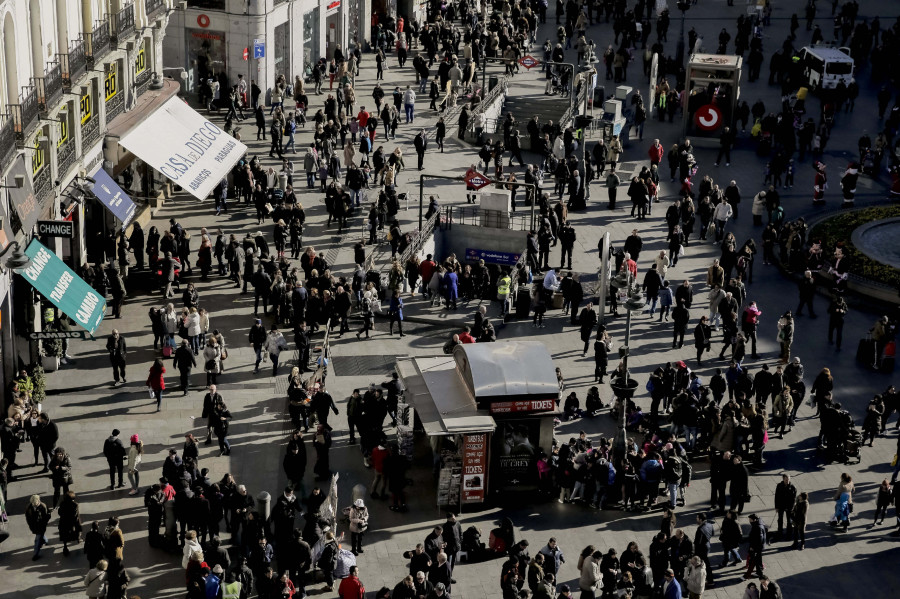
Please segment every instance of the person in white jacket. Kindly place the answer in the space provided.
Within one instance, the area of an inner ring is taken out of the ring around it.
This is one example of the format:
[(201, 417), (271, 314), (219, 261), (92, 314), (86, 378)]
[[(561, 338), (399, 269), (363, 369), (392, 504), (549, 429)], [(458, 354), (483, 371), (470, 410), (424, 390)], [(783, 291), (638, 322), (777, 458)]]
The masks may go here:
[(203, 551), (201, 546), (197, 539), (197, 534), (195, 530), (190, 530), (185, 533), (183, 552), (182, 567), (186, 569), (191, 558), (194, 553), (199, 553), (200, 561), (203, 561)]
[(579, 580), (579, 587), (581, 591), (581, 597), (584, 599), (594, 599), (603, 588), (603, 584), (600, 563), (602, 559), (602, 553), (598, 550), (590, 556), (584, 558), (580, 569), (581, 573)]
[(264, 348), (268, 353), (272, 362), (272, 377), (277, 375), (278, 362), (280, 353), (287, 348), (287, 343), (283, 335), (278, 329), (277, 325), (273, 324), (267, 336)]
[(713, 215), (716, 231), (716, 241), (720, 243), (724, 236), (725, 228), (727, 221), (733, 216), (733, 210), (730, 204), (723, 200), (715, 208)]
[(175, 311), (172, 302), (166, 305), (163, 317), (163, 323), (169, 338), (169, 344), (174, 347), (175, 345), (175, 334), (178, 328), (178, 315)]
[(106, 596), (106, 586), (108, 562), (104, 559), (98, 561), (95, 567), (89, 570), (84, 579), (84, 584), (86, 588), (85, 593), (89, 599), (99, 599)]
[(695, 597), (699, 599), (706, 587), (706, 582), (707, 574), (704, 563), (700, 557), (695, 555), (691, 559), (685, 574), (685, 583), (691, 598)]
[(726, 293), (716, 284), (709, 292), (708, 296), (710, 313), (709, 317), (711, 326), (716, 330), (718, 330), (719, 323), (721, 322), (721, 315), (718, 310), (719, 303), (726, 297)]
[(197, 308), (193, 307), (190, 309), (187, 321), (187, 331), (188, 335), (194, 355), (198, 355), (200, 350), (202, 338), (202, 334), (201, 319), (199, 314)]
[(131, 489), (128, 495), (137, 495), (139, 492), (139, 469), (142, 459), (144, 448), (138, 434), (133, 434), (130, 439), (130, 445), (128, 453), (127, 462), (128, 478), (131, 484)]

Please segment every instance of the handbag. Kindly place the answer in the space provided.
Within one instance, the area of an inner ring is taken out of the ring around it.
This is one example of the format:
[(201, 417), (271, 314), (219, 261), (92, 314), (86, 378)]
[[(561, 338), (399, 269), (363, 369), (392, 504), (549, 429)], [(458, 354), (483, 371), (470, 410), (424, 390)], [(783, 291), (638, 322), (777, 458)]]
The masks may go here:
[(152, 399), (156, 399), (156, 397), (154, 391), (151, 387), (148, 386), (147, 388), (149, 396)]
[(896, 467), (898, 463), (898, 454), (894, 453), (896, 454), (894, 455), (890, 465), (893, 467)]
[(228, 355), (228, 354), (227, 350), (223, 348), (221, 352), (220, 359), (221, 360), (223, 361), (227, 359)]
[(685, 254), (684, 246), (683, 245), (679, 245), (678, 252), (678, 257), (683, 257)]

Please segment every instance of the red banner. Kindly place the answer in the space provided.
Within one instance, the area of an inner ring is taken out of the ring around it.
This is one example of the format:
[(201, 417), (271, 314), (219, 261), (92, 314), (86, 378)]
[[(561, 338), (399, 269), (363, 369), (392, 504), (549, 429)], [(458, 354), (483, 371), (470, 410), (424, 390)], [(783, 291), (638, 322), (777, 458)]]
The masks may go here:
[(487, 449), (488, 445), (486, 433), (464, 435), (463, 460), (463, 476), (461, 496), (461, 503), (483, 503), (485, 496)]
[(550, 399), (544, 400), (524, 400), (518, 401), (496, 402), (490, 404), (490, 413), (516, 413), (539, 412), (553, 411), (555, 408), (555, 400)]

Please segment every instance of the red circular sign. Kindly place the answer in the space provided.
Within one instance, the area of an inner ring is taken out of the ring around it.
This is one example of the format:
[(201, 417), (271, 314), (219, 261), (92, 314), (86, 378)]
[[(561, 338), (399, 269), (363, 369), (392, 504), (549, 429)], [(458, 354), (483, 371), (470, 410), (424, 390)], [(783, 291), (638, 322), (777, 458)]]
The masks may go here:
[(701, 107), (695, 112), (694, 119), (695, 125), (700, 129), (706, 131), (711, 131), (720, 127), (723, 121), (723, 117), (719, 108), (713, 104), (708, 104)]
[(205, 28), (210, 25), (210, 18), (204, 14), (200, 14), (197, 18), (197, 23), (200, 27)]

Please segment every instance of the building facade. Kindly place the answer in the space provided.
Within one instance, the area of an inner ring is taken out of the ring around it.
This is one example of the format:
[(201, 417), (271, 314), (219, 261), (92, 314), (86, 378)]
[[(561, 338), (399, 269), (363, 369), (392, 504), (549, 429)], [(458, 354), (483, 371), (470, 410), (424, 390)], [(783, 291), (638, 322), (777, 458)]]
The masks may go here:
[[(146, 97), (159, 95), (163, 86), (156, 74), (162, 74), (163, 41), (167, 23), (175, 8), (173, 0), (0, 0), (0, 186), (1, 246), (8, 251), (7, 244), (17, 242), (22, 249), (36, 238), (77, 271), (87, 261), (103, 263), (105, 242), (116, 229), (116, 218), (77, 187), (99, 167), (111, 172), (117, 165), (107, 148), (111, 131), (126, 129), (141, 111), (154, 109)], [(36, 360), (37, 346), (28, 335), (40, 330), (45, 304), (23, 278), (3, 268), (0, 277), (0, 328), (3, 388), (14, 371)], [(72, 221), (72, 237), (52, 237), (53, 227), (41, 229), (36, 221)]]
[(287, 80), (310, 72), (310, 67), (321, 58), (331, 59), (336, 48), (346, 49), (365, 42), (369, 35), (373, 0), (182, 0), (183, 9), (174, 13), (168, 24), (167, 41), (163, 58), (167, 67), (183, 67), (188, 74), (183, 84), (186, 92), (197, 93), (201, 82), (212, 77), (218, 80), (223, 90), (237, 83), (238, 74), (257, 83), (266, 95), (280, 75), (284, 75)]

